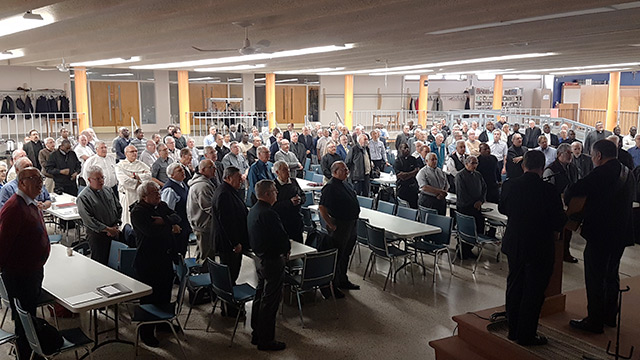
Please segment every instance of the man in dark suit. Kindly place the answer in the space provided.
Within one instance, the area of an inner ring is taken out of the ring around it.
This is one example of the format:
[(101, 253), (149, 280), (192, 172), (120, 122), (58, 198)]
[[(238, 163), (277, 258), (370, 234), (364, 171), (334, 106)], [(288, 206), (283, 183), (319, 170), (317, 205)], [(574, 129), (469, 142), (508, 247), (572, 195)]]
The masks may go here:
[[(399, 150), (400, 145), (404, 143), (408, 144), (408, 142), (411, 136), (410, 133), (410, 128), (407, 124), (403, 128), (403, 132), (399, 134), (396, 138), (395, 144), (396, 150)], [(357, 143), (357, 140), (354, 142)]]
[(616, 145), (609, 140), (599, 140), (592, 146), (593, 171), (587, 176), (568, 188), (565, 194), (565, 202), (570, 203), (573, 198), (586, 197), (581, 234), (586, 241), (584, 253), (585, 282), (588, 302), (587, 306), (588, 316), (581, 320), (571, 320), (570, 325), (575, 328), (595, 333), (603, 333), (603, 324), (615, 328), (619, 291), (619, 266), (625, 247), (633, 245), (634, 239), (632, 202), (635, 194), (635, 179), (631, 171), (617, 160)]
[[(544, 293), (553, 271), (554, 257), (554, 242), (566, 221), (561, 198), (554, 186), (541, 180), (546, 159), (540, 151), (530, 151), (524, 154), (523, 167), (525, 172), (522, 176), (510, 179), (504, 183), (498, 210), (509, 217), (501, 251), (508, 256), (509, 270), (507, 281), (506, 308), (509, 325), (509, 339), (517, 342), (522, 345), (542, 345), (547, 343), (547, 339), (542, 335), (537, 334), (538, 319), (544, 299)], [(526, 208), (521, 204), (527, 204)]]
[(550, 125), (548, 124), (544, 124), (543, 127), (543, 135), (545, 135), (545, 137), (548, 137), (549, 145), (557, 148), (560, 143), (557, 135), (551, 133), (550, 130)]
[(506, 163), (507, 179), (515, 178), (523, 174), (522, 164), (523, 156), (527, 152), (527, 148), (523, 146), (523, 139), (521, 133), (516, 133), (511, 135), (512, 143), (508, 150)]
[[(213, 208), (215, 216), (213, 217), (214, 225), (214, 240), (216, 252), (220, 258), (220, 262), (228, 266), (232, 281), (235, 282), (239, 275), (242, 259), (242, 255), (243, 251), (248, 251), (249, 243), (247, 224), (247, 209), (245, 203), (240, 198), (238, 192), (243, 182), (241, 173), (239, 169), (233, 166), (229, 166), (224, 169), (223, 180), (222, 184), (216, 188), (214, 195)], [(228, 309), (226, 314), (230, 316), (235, 316), (237, 309)]]
[(252, 309), (251, 324), (253, 330), (251, 343), (257, 345), (259, 350), (283, 350), (286, 346), (284, 342), (275, 341), (275, 329), (277, 312), (282, 296), (282, 290), (284, 279), (286, 261), (291, 248), (288, 235), (277, 212), (271, 208), (276, 201), (278, 192), (273, 180), (260, 180), (255, 187), (255, 192), (258, 200), (248, 213), (247, 223), (249, 230), (249, 240), (252, 248), (258, 259), (256, 263), (256, 269), (258, 276), (258, 283)]
[(538, 138), (542, 133), (540, 128), (536, 126), (536, 125), (535, 121), (531, 120), (529, 122), (529, 126), (525, 131), (525, 147), (529, 149), (532, 149), (538, 146)]
[(595, 130), (588, 133), (585, 139), (583, 152), (586, 154), (591, 155), (591, 148), (597, 141), (602, 140), (612, 135), (612, 131), (604, 130), (604, 126), (602, 122), (598, 121), (595, 125)]
[(310, 133), (309, 128), (305, 126), (302, 130), (302, 134), (300, 135), (299, 140), (304, 146), (306, 150), (306, 157), (310, 159), (312, 154), (315, 149), (314, 142), (312, 135)]
[(590, 156), (583, 153), (583, 146), (581, 142), (575, 140), (571, 145), (573, 156), (572, 161), (578, 169), (578, 179), (581, 179), (587, 176), (593, 169), (593, 164)]
[(286, 139), (291, 142), (291, 135), (296, 132), (293, 131), (294, 125), (293, 123), (289, 123), (288, 125), (287, 123), (287, 130), (283, 132), (283, 138)]
[(44, 148), (44, 144), (39, 138), (39, 134), (37, 130), (34, 129), (29, 132), (30, 141), (23, 145), (23, 150), (26, 152), (27, 156), (31, 161), (34, 167), (40, 170), (47, 164), (40, 164), (39, 159), (39, 152)]

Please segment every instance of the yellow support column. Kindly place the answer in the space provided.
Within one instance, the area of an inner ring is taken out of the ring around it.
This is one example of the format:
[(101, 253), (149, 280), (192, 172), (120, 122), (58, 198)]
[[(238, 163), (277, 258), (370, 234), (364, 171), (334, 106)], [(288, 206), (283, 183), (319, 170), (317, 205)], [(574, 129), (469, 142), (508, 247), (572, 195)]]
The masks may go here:
[(90, 127), (89, 122), (89, 113), (87, 85), (86, 67), (74, 67), (75, 93), (75, 97), (76, 111), (78, 114), (78, 123), (79, 133)]
[(265, 88), (266, 94), (266, 107), (268, 122), (269, 131), (271, 132), (277, 125), (276, 122), (276, 107), (275, 84), (275, 73), (266, 74)]
[(190, 121), (188, 113), (190, 112), (189, 85), (188, 70), (181, 70), (177, 72), (178, 78), (178, 88), (180, 120), (180, 129), (183, 134), (190, 134)]
[(354, 79), (354, 75), (345, 75), (344, 105), (345, 106), (344, 117), (344, 124), (349, 130), (353, 130), (353, 101)]
[(494, 80), (493, 99), (493, 107), (492, 105), (493, 110), (501, 110), (502, 108), (503, 94), (503, 75), (496, 75)]
[(420, 75), (419, 93), (418, 108), (419, 116), (418, 120), (423, 129), (427, 129), (426, 120), (427, 122), (428, 86), (428, 75)]
[(611, 131), (612, 131), (617, 124), (617, 113), (619, 106), (620, 84), (620, 72), (611, 72), (608, 87), (608, 96), (606, 118), (605, 129)]

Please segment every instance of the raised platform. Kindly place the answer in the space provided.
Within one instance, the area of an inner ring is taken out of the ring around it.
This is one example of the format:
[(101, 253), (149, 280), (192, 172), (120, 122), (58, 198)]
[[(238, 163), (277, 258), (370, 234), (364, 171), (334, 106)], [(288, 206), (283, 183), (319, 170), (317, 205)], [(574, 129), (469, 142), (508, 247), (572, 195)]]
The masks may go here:
[[(486, 326), (491, 322), (482, 318), (489, 318), (491, 314), (497, 311), (504, 311), (504, 306), (455, 316), (452, 319), (458, 324), (458, 336), (432, 341), (428, 344), (435, 349), (436, 359), (441, 360), (485, 359), (490, 360), (509, 359), (536, 360), (544, 358), (534, 354), (524, 347), (489, 332)], [(566, 310), (541, 318), (540, 323), (557, 331), (600, 348), (606, 349), (608, 341), (612, 341), (612, 348), (615, 344), (616, 329), (605, 327), (605, 334), (593, 334), (572, 329), (569, 325), (569, 320), (583, 318), (586, 314), (586, 296), (585, 289), (566, 292)], [(631, 346), (636, 347), (632, 359), (640, 360), (640, 312), (635, 309), (636, 304), (640, 304), (640, 276), (621, 280), (621, 286), (629, 286), (632, 290), (624, 294), (623, 305), (621, 336), (621, 354), (627, 355)], [(582, 354), (576, 354), (576, 359), (581, 359)]]

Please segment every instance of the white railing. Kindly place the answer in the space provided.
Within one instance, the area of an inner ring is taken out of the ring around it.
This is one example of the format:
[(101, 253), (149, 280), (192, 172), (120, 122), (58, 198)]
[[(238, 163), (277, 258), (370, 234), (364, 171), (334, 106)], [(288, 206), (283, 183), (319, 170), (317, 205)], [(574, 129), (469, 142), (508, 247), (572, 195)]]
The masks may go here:
[(190, 120), (191, 130), (190, 136), (206, 136), (209, 132), (209, 126), (215, 126), (222, 132), (225, 126), (228, 128), (228, 126), (233, 124), (237, 125), (242, 124), (245, 131), (249, 132), (251, 128), (255, 126), (260, 130), (268, 126), (268, 112), (190, 112), (186, 114)]
[(48, 137), (57, 138), (60, 129), (64, 127), (68, 129), (71, 135), (77, 138), (78, 132), (78, 124), (80, 117), (84, 117), (86, 113), (67, 112), (63, 113), (58, 112), (54, 113), (22, 113), (0, 114), (0, 155), (21, 147), (24, 142), (25, 137), (28, 137), (28, 133), (33, 129), (38, 131), (41, 139)]

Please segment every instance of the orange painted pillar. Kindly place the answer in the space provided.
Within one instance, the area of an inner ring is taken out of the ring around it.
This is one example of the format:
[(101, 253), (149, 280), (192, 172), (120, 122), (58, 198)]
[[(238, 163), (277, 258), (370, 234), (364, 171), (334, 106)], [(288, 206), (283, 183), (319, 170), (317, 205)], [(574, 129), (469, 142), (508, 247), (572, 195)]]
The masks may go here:
[(344, 100), (344, 124), (349, 130), (353, 130), (353, 111), (354, 79), (354, 75), (345, 75)]
[(78, 123), (79, 133), (90, 127), (89, 120), (89, 115), (88, 94), (86, 67), (74, 67), (75, 97), (76, 111), (78, 114)]
[(265, 88), (266, 94), (266, 107), (268, 122), (269, 131), (271, 132), (277, 125), (276, 122), (276, 105), (275, 82), (275, 73), (266, 74)]
[(189, 85), (188, 70), (180, 70), (177, 72), (178, 78), (178, 86), (179, 108), (180, 129), (183, 134), (190, 134), (190, 124), (189, 111), (190, 113)]
[(611, 131), (612, 131), (617, 124), (617, 113), (619, 106), (620, 84), (620, 72), (611, 72), (608, 87), (608, 94), (607, 107), (605, 129)]
[(503, 92), (503, 75), (496, 75), (494, 80), (493, 99), (493, 107), (492, 105), (493, 110), (501, 110), (502, 108)]
[(421, 75), (420, 78), (419, 90), (418, 111), (419, 112), (418, 116), (419, 123), (423, 129), (427, 128), (426, 121), (427, 123), (428, 93), (428, 75)]

